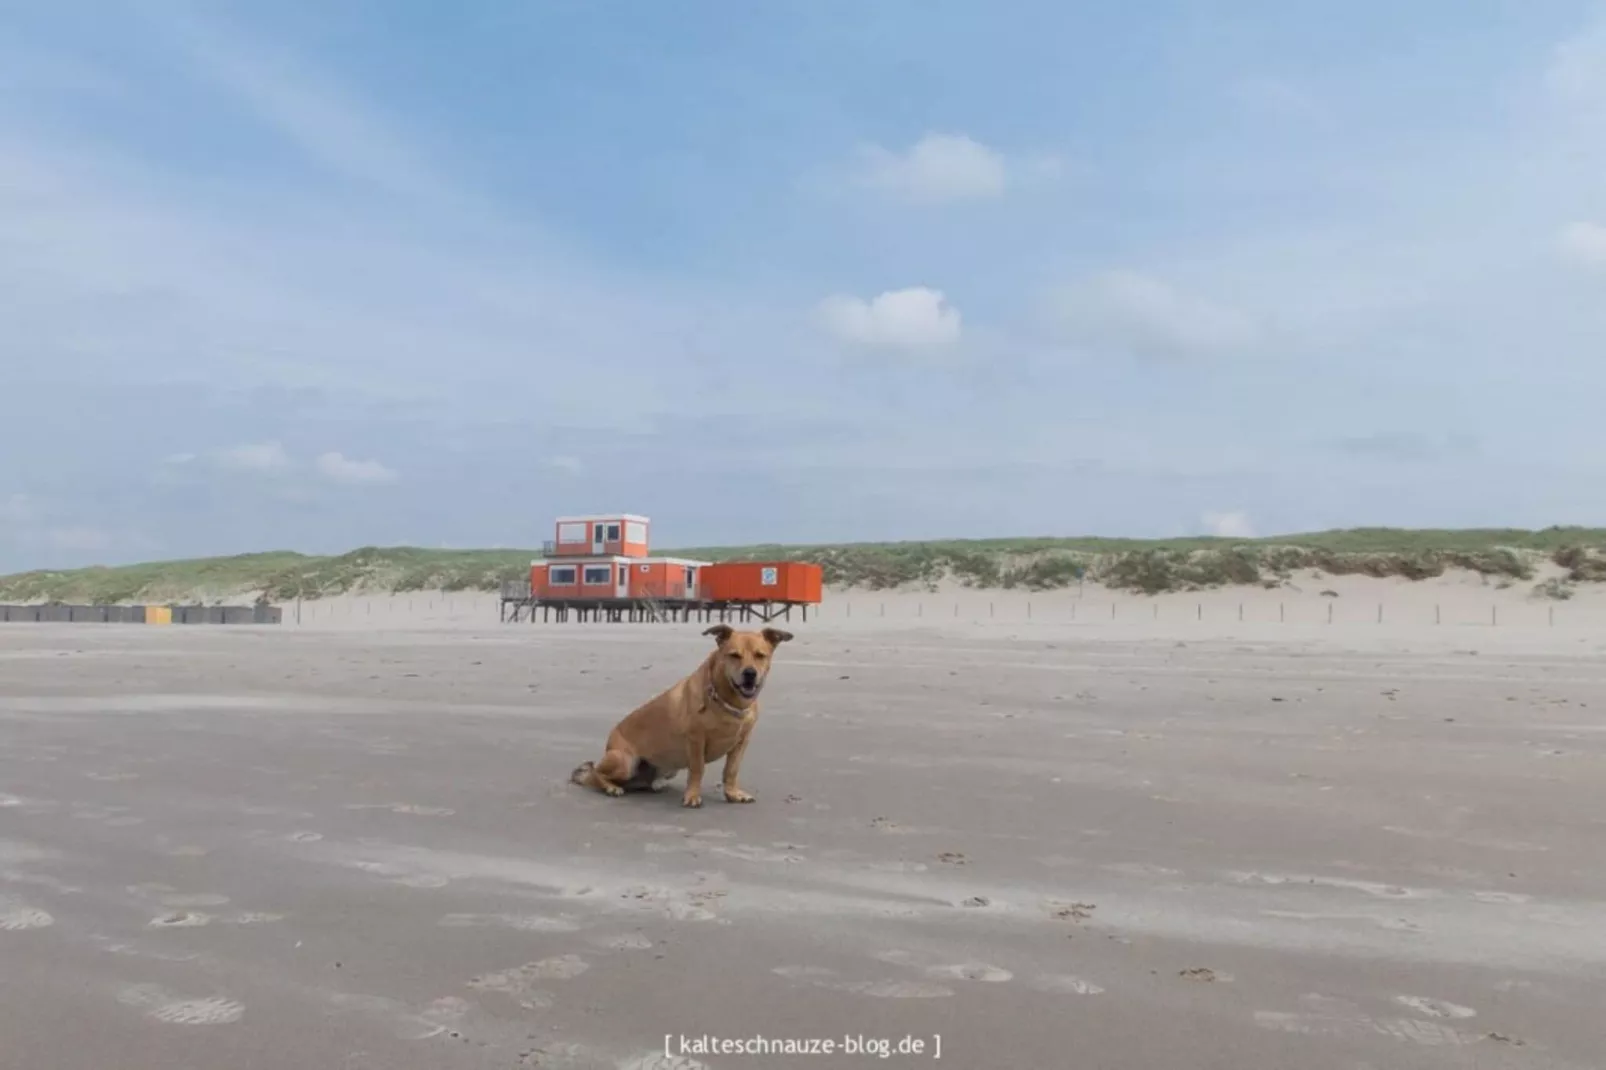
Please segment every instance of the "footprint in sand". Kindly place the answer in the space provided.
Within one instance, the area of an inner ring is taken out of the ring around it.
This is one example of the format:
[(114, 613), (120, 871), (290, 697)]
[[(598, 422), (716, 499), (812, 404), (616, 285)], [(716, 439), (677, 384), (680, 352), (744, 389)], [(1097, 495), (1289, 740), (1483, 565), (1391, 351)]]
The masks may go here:
[(662, 1052), (656, 1052), (632, 1058), (618, 1064), (618, 1070), (712, 1070), (708, 1065), (690, 1057), (675, 1055), (667, 1055)]
[(947, 964), (929, 967), (926, 971), (927, 977), (988, 982), (1007, 982), (1014, 976), (1011, 972), (1002, 968), (982, 963), (961, 963), (959, 964)]
[(53, 925), (55, 920), (51, 914), (43, 910), (0, 901), (0, 932), (14, 932), (44, 928)]
[(366, 1013), (385, 1019), (394, 1035), (403, 1041), (417, 1041), (430, 1039), (448, 1031), (468, 1011), (467, 1003), (454, 997), (447, 997), (434, 1001), (420, 1014), (398, 1001), (376, 996), (341, 993), (328, 995), (329, 1002), (342, 1010)]
[(1477, 1013), (1474, 1009), (1445, 1001), (1424, 997), (1400, 995), (1395, 997), (1395, 1001), (1413, 1010), (1432, 1018), (1464, 1019), (1474, 1017)]
[(480, 975), (469, 980), (466, 987), (477, 990), (502, 993), (518, 1001), (524, 1009), (545, 1009), (552, 1005), (552, 996), (535, 988), (540, 982), (569, 980), (589, 970), (589, 964), (577, 955), (570, 954), (539, 960), (513, 969)]
[(148, 926), (166, 928), (200, 927), (210, 924), (214, 919), (213, 915), (200, 912), (186, 911), (176, 911), (150, 920)]
[(347, 804), (345, 808), (352, 811), (371, 810), (385, 810), (393, 813), (418, 816), (454, 816), (456, 812), (453, 808), (437, 807), (406, 803), (382, 803), (380, 804)]
[(502, 927), (524, 932), (574, 932), (582, 928), (579, 924), (566, 918), (531, 914), (448, 914), (439, 919), (438, 926), (450, 928), (490, 927)]
[(159, 1022), (177, 1025), (213, 1025), (237, 1022), (243, 1017), (244, 1005), (237, 1001), (218, 995), (188, 999), (174, 996), (157, 985), (132, 985), (118, 993), (119, 1003), (145, 1011), (145, 1016)]
[(941, 998), (953, 996), (953, 990), (943, 985), (927, 982), (901, 982), (889, 980), (856, 981), (841, 979), (835, 971), (827, 968), (797, 965), (776, 967), (771, 971), (787, 979), (823, 988), (876, 998), (906, 999), (913, 998)]
[(1097, 995), (1106, 992), (1103, 987), (1085, 979), (1072, 975), (1047, 975), (1033, 979), (1030, 983), (1032, 987), (1044, 992), (1073, 995)]

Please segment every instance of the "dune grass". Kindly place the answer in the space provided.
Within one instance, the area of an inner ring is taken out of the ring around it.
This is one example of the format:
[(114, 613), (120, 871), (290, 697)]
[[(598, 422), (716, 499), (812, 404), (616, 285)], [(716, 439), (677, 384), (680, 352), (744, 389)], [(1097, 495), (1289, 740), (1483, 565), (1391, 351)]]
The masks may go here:
[[(1530, 579), (1547, 563), (1564, 570), (1559, 585), (1606, 581), (1606, 529), (1555, 527), (1539, 530), (1505, 529), (1429, 530), (1363, 528), (1249, 539), (1198, 537), (1157, 540), (1041, 537), (841, 544), (698, 547), (662, 551), (671, 555), (709, 560), (808, 560), (822, 564), (827, 584), (839, 588), (931, 587), (947, 578), (977, 588), (1055, 589), (1085, 580), (1124, 590), (1151, 594), (1235, 584), (1277, 586), (1299, 570), (1423, 580), (1457, 568), (1516, 581)], [(409, 547), (366, 547), (335, 556), (314, 556), (285, 551), (63, 571), (35, 571), (0, 577), (0, 602), (123, 602), (212, 601), (262, 596), (276, 602), (360, 592), (401, 592), (413, 590), (494, 591), (505, 581), (523, 578), (537, 550), (433, 550)]]

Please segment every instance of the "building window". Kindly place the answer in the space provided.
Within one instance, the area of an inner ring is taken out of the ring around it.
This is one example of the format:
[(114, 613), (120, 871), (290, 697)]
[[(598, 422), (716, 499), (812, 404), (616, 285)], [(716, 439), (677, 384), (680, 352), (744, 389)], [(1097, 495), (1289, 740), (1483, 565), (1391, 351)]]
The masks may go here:
[(558, 543), (569, 544), (583, 543), (587, 541), (587, 528), (584, 522), (569, 522), (558, 524)]
[(601, 566), (586, 566), (583, 573), (583, 581), (584, 585), (596, 586), (611, 585), (613, 581), (613, 566), (603, 565)]
[(569, 586), (575, 584), (576, 574), (575, 566), (564, 566), (562, 567), (553, 567), (548, 570), (548, 585), (553, 586)]
[(609, 524), (606, 530), (606, 541), (611, 542), (618, 542), (620, 537), (620, 528), (618, 524)]

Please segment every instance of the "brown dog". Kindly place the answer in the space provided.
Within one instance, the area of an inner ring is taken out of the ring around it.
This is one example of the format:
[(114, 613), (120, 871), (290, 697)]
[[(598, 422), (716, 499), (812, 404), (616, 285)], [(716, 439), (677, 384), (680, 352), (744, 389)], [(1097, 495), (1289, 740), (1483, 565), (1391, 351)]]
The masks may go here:
[(628, 791), (658, 791), (683, 768), (689, 773), (681, 805), (694, 808), (702, 805), (701, 789), (705, 763), (724, 758), (722, 785), (727, 802), (753, 803), (755, 797), (738, 787), (739, 768), (759, 714), (757, 699), (767, 679), (775, 647), (793, 638), (793, 634), (773, 627), (757, 632), (738, 632), (723, 623), (703, 631), (716, 638), (716, 647), (695, 671), (630, 713), (610, 732), (601, 761), (583, 763), (572, 772), (570, 781), (618, 797)]

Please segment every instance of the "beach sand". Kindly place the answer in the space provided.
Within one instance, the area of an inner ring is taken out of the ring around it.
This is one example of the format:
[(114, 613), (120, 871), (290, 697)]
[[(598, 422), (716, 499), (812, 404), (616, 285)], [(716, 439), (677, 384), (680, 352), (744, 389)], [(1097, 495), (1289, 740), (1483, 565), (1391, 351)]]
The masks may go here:
[[(709, 647), (700, 625), (500, 624), (490, 595), (409, 594), (289, 605), (282, 627), (0, 626), (0, 1061), (5, 1070), (136, 1068), (770, 1068), (930, 1064), (970, 1068), (1341, 1070), (1599, 1066), (1606, 978), (1606, 660), (1606, 608), (1593, 592), (1560, 604), (1454, 577), (1442, 583), (1318, 579), (1296, 591), (1233, 590), (1145, 599), (1105, 592), (836, 592), (781, 652), (742, 778), (757, 804), (723, 804), (711, 765), (702, 810), (682, 810), (678, 791), (608, 800), (566, 782), (619, 716), (690, 670)], [(697, 1053), (697, 1039), (813, 1044), (817, 1054)], [(886, 1058), (840, 1050), (851, 1037), (924, 1045)]]

